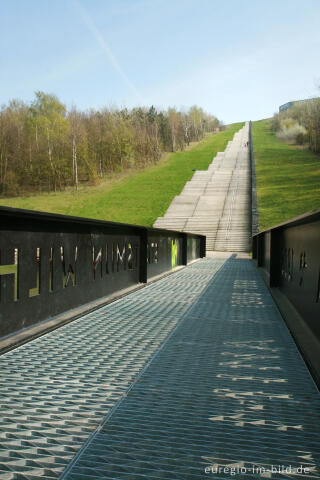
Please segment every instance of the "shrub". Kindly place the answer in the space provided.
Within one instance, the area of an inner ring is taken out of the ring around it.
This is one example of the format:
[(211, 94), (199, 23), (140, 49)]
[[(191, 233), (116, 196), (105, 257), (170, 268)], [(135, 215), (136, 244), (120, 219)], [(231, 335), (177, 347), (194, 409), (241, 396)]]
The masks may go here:
[(294, 120), (289, 118), (281, 121), (280, 131), (275, 135), (280, 139), (286, 142), (291, 143), (303, 144), (306, 139), (307, 130), (303, 126), (298, 124), (299, 123), (294, 123)]

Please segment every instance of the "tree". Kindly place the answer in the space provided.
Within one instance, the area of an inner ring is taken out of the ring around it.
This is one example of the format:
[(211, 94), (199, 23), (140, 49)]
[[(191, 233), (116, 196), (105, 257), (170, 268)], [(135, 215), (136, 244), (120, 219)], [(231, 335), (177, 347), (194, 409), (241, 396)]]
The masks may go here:
[(66, 108), (58, 99), (55, 95), (43, 93), (39, 91), (35, 93), (36, 97), (35, 101), (31, 103), (30, 111), (33, 118), (35, 129), (35, 135), (38, 151), (45, 146), (47, 153), (47, 158), (50, 169), (49, 182), (49, 190), (51, 183), (56, 192), (58, 180), (61, 190), (61, 171), (59, 168), (63, 153), (63, 145), (68, 134), (69, 125), (66, 119)]
[(82, 181), (94, 184), (113, 172), (133, 167), (140, 168), (158, 161), (164, 151), (182, 150), (191, 141), (201, 139), (205, 132), (214, 130), (220, 122), (215, 118), (194, 105), (188, 112), (170, 108), (166, 111), (158, 111), (153, 105), (149, 108), (141, 107), (130, 109), (106, 108), (82, 112), (73, 107), (67, 112), (66, 108), (55, 95), (37, 91), (33, 101), (28, 105), (18, 100), (13, 100), (6, 106), (0, 108), (0, 194), (5, 195), (15, 195), (23, 192), (47, 189), (49, 191), (66, 188), (71, 185), (76, 191)]

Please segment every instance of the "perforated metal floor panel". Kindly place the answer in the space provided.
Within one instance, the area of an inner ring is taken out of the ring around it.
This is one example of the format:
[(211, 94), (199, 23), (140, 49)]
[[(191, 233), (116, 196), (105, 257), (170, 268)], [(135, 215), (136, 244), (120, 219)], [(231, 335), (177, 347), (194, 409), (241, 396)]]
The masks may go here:
[(211, 261), (204, 260), (196, 263), (134, 293), (12, 351), (0, 356), (0, 480), (21, 479), (58, 478), (79, 449), (127, 390), (173, 330), (184, 314), (199, 296), (223, 263), (219, 260)]
[[(70, 480), (111, 479), (152, 479), (179, 480), (212, 478), (225, 479), (271, 478), (276, 479), (320, 479), (320, 400), (318, 391), (269, 293), (250, 260), (232, 259), (227, 262), (211, 281), (208, 287), (186, 313), (174, 332), (128, 393), (104, 422), (60, 478)], [(215, 261), (207, 260), (193, 268), (195, 273), (202, 269), (206, 272), (209, 265), (216, 269)], [(186, 288), (185, 301), (189, 301), (189, 292)]]

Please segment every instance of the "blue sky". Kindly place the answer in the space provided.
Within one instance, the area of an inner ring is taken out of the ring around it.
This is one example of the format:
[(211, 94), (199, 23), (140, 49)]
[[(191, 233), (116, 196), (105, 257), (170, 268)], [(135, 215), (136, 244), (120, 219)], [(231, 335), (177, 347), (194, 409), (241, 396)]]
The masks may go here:
[(160, 108), (171, 106), (187, 108), (194, 104), (215, 115), (225, 123), (270, 117), (279, 105), (290, 100), (306, 98), (319, 94), (320, 74), (320, 0), (224, 0), (0, 0), (0, 104), (6, 104), (11, 98), (19, 98), (29, 102), (37, 90), (54, 93), (69, 107), (73, 104), (82, 109), (118, 106), (154, 105)]

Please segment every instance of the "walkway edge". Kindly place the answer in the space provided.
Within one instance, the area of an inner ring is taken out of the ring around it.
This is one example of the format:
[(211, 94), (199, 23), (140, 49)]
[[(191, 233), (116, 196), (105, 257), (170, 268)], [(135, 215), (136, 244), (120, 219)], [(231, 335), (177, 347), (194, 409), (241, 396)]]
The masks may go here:
[(320, 391), (320, 342), (316, 337), (287, 297), (280, 292), (278, 288), (268, 288), (289, 330), (291, 335), (307, 366), (313, 379)]
[(14, 349), (26, 343), (44, 335), (73, 321), (104, 306), (114, 302), (147, 286), (190, 265), (195, 262), (199, 261), (201, 259), (196, 259), (187, 265), (179, 266), (168, 272), (163, 273), (151, 278), (147, 283), (140, 283), (119, 291), (111, 295), (106, 296), (75, 308), (53, 317), (51, 317), (35, 325), (33, 325), (1, 339), (0, 342), (0, 356), (5, 353)]

